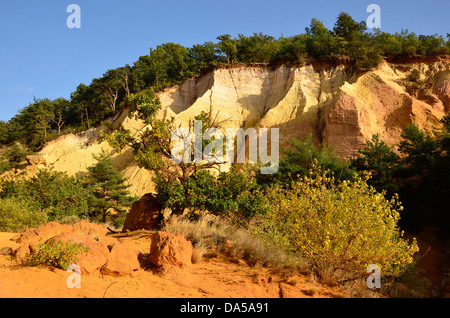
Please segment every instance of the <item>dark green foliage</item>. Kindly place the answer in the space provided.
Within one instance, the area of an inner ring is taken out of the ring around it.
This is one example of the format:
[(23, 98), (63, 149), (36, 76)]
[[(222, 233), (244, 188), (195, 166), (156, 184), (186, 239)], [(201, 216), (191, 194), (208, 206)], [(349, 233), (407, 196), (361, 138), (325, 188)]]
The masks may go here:
[(49, 141), (49, 135), (51, 131), (51, 127), (50, 123), (54, 116), (53, 102), (48, 99), (39, 100), (35, 99), (33, 103), (31, 103), (26, 107), (20, 110), (19, 114), (12, 118), (11, 120), (19, 130), (16, 132), (18, 138), (23, 139), (30, 148), (35, 150), (40, 148), (45, 142)]
[(194, 65), (194, 73), (198, 73), (212, 65), (218, 64), (221, 60), (219, 45), (209, 41), (202, 44), (197, 44), (188, 49), (188, 54), (190, 59), (192, 59)]
[(73, 177), (68, 177), (65, 173), (48, 170), (39, 170), (36, 176), (28, 179), (22, 178), (18, 178), (10, 180), (6, 180), (1, 183), (1, 187), (0, 198), (8, 198), (26, 201), (42, 214), (46, 216), (45, 219), (49, 221), (59, 221), (68, 216), (74, 215), (80, 218), (87, 217), (89, 213), (89, 199), (91, 194), (88, 188), (81, 182)]
[(367, 28), (365, 20), (359, 23), (354, 20), (350, 15), (344, 12), (341, 12), (338, 17), (333, 29), (335, 35), (344, 39), (351, 42), (355, 34), (365, 32)]
[(240, 219), (247, 219), (256, 215), (263, 215), (266, 211), (265, 198), (259, 190), (255, 180), (244, 173), (232, 170), (228, 172), (223, 172), (216, 176), (205, 170), (201, 170), (191, 175), (183, 184), (178, 181), (168, 182), (161, 178), (156, 178), (156, 186), (158, 194), (158, 198), (164, 207), (170, 208), (177, 213), (181, 213), (186, 209), (192, 211), (200, 210), (207, 211), (216, 215), (232, 215)]
[(5, 122), (0, 120), (0, 145), (3, 145), (8, 143), (8, 138), (9, 134), (8, 129), (9, 131), (8, 123)]
[(370, 171), (372, 176), (368, 181), (369, 184), (373, 186), (379, 191), (386, 190), (389, 196), (391, 196), (398, 192), (398, 186), (393, 179), (399, 164), (400, 158), (385, 142), (381, 140), (378, 134), (372, 136), (372, 140), (367, 141), (367, 149), (359, 150), (360, 154), (357, 158), (351, 160), (351, 167), (359, 171)]
[(48, 221), (56, 221), (62, 223), (69, 218), (84, 219), (90, 219), (90, 221), (106, 221), (112, 210), (111, 220), (117, 225), (123, 223), (126, 210), (137, 198), (131, 196), (126, 188), (130, 186), (125, 184), (126, 179), (113, 167), (111, 158), (103, 152), (98, 158), (98, 163), (89, 168), (90, 174), (85, 177), (70, 177), (62, 172), (41, 169), (34, 177), (29, 178), (17, 177), (10, 180), (3, 180), (0, 184), (0, 200), (4, 208), (0, 208), (0, 227), (6, 230), (22, 229), (34, 226), (38, 226)]
[(442, 119), (443, 127), (432, 135), (427, 134), (415, 125), (409, 125), (404, 128), (401, 141), (398, 146), (401, 157), (397, 155), (376, 135), (368, 145), (368, 149), (359, 151), (363, 155), (352, 161), (352, 167), (359, 171), (368, 170), (372, 172), (373, 177), (370, 181), (377, 189), (387, 191), (388, 196), (394, 192), (398, 193), (405, 209), (401, 222), (402, 226), (412, 231), (418, 230), (425, 225), (437, 225), (445, 236), (450, 228), (450, 216), (445, 198), (450, 195), (450, 120), (448, 115)]
[(414, 226), (428, 224), (438, 225), (446, 234), (450, 228), (450, 216), (445, 198), (448, 197), (450, 189), (450, 155), (448, 143), (450, 139), (450, 132), (445, 124), (449, 116), (443, 118), (444, 127), (434, 135), (428, 135), (416, 126), (412, 125), (406, 127), (402, 135), (403, 139), (399, 146), (399, 150), (406, 156), (403, 162), (403, 186), (399, 192), (405, 202), (405, 208), (409, 209), (410, 213), (410, 222)]
[(435, 138), (426, 134), (425, 132), (421, 130), (415, 125), (408, 125), (403, 131), (402, 135), (403, 140), (399, 143), (399, 151), (407, 155), (404, 162), (410, 169), (412, 174), (422, 174), (424, 170), (429, 169), (433, 166), (440, 155), (439, 141)]
[(142, 85), (146, 87), (153, 87), (158, 91), (164, 88), (181, 82), (193, 76), (194, 59), (189, 54), (188, 49), (179, 44), (171, 43), (166, 43), (159, 46), (155, 49), (150, 49), (150, 54), (145, 56), (141, 56), (134, 66), (133, 72), (142, 80)]
[(41, 212), (37, 203), (25, 197), (21, 198), (11, 197), (6, 198), (0, 198), (0, 231), (5, 232), (20, 232), (28, 228), (36, 227), (47, 222), (47, 216)]
[(333, 54), (338, 54), (339, 40), (333, 33), (333, 32), (327, 29), (322, 22), (314, 18), (313, 17), (309, 28), (306, 28), (306, 33), (309, 37), (306, 45), (306, 49), (309, 56), (318, 59), (324, 59), (329, 57)]
[(17, 142), (13, 144), (13, 145), (6, 149), (2, 156), (3, 161), (1, 162), (0, 167), (0, 172), (6, 171), (7, 170), (14, 169), (27, 158), (25, 157), (33, 153), (27, 149), (22, 145)]
[(347, 163), (334, 155), (333, 150), (326, 147), (317, 148), (312, 141), (312, 135), (310, 134), (301, 140), (291, 139), (289, 142), (292, 149), (285, 149), (280, 159), (278, 171), (272, 175), (266, 175), (258, 174), (257, 177), (258, 184), (279, 184), (285, 186), (289, 186), (293, 180), (296, 180), (300, 177), (308, 176), (311, 168), (316, 164), (324, 170), (329, 170), (334, 175), (335, 179), (340, 180), (350, 179), (353, 173), (349, 168)]
[(239, 34), (239, 37), (236, 42), (236, 54), (239, 58), (239, 62), (269, 62), (274, 54), (278, 51), (278, 41), (274, 37), (266, 35), (262, 33), (255, 33), (251, 36), (246, 36), (242, 34)]
[(114, 168), (112, 159), (105, 151), (99, 155), (94, 157), (98, 162), (94, 165), (88, 168), (89, 174), (86, 179), (86, 183), (91, 187), (93, 194), (90, 201), (90, 217), (106, 223), (108, 216), (117, 226), (122, 224), (127, 210), (137, 198), (131, 196), (128, 189), (131, 186), (126, 184), (126, 180), (119, 171)]
[(227, 64), (233, 63), (236, 59), (237, 51), (237, 40), (232, 38), (230, 34), (226, 34), (217, 37), (217, 40), (219, 40), (218, 46), (220, 50), (221, 53), (225, 55)]
[(393, 34), (388, 33), (377, 30), (375, 33), (375, 43), (380, 55), (385, 56), (390, 58), (402, 56), (410, 56), (419, 55), (426, 56), (440, 54), (446, 54), (450, 53), (450, 50), (443, 37), (439, 35), (417, 35), (406, 30), (402, 30)]
[(274, 63), (281, 62), (287, 62), (302, 63), (304, 62), (303, 58), (306, 54), (306, 47), (309, 36), (305, 34), (301, 34), (290, 37), (281, 37), (278, 41), (278, 49), (272, 56), (270, 61)]
[(145, 123), (149, 125), (153, 124), (156, 120), (155, 116), (161, 108), (161, 104), (159, 99), (155, 98), (155, 93), (153, 89), (147, 89), (149, 90), (144, 90), (137, 93), (129, 96), (128, 100), (130, 107), (130, 112), (133, 113), (136, 119), (141, 119)]

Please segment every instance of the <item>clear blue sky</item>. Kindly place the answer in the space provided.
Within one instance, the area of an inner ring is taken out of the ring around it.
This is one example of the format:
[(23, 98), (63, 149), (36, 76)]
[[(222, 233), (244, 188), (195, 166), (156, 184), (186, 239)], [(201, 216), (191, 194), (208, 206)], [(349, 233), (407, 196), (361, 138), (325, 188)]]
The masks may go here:
[[(69, 98), (79, 83), (89, 84), (93, 78), (100, 77), (106, 70), (133, 63), (141, 56), (149, 53), (149, 48), (167, 42), (174, 42), (187, 46), (208, 41), (216, 41), (216, 37), (226, 33), (236, 36), (240, 33), (250, 35), (254, 32), (260, 32), (277, 37), (303, 33), (313, 17), (321, 20), (328, 28), (332, 28), (338, 14), (343, 11), (348, 13), (358, 21), (366, 20), (369, 15), (365, 10), (372, 2), (381, 6), (381, 30), (388, 32), (399, 31), (403, 28), (419, 34), (440, 34), (445, 36), (450, 30), (449, 26), (450, 0), (388, 0), (341, 0), (279, 0), (275, 1), (231, 0), (226, 1), (208, 0), (174, 0), (170, 1), (126, 0), (18, 0), (14, 1), (0, 0), (0, 120), (6, 121), (31, 102), (33, 97), (54, 99), (60, 97)], [(66, 8), (73, 3), (81, 7), (81, 29), (69, 29), (66, 24), (67, 16)]]

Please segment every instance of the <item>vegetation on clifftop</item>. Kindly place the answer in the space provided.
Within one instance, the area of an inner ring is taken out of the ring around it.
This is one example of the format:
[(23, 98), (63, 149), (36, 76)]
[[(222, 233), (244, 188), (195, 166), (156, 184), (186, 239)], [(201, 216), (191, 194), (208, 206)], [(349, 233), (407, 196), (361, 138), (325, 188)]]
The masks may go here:
[(129, 105), (129, 96), (144, 90), (151, 90), (155, 92), (182, 82), (187, 79), (199, 75), (210, 67), (222, 64), (251, 63), (303, 63), (306, 59), (323, 60), (331, 60), (347, 57), (354, 61), (360, 69), (365, 70), (375, 67), (384, 58), (419, 56), (429, 56), (450, 53), (450, 38), (439, 35), (418, 35), (407, 30), (391, 34), (377, 30), (368, 30), (364, 21), (358, 22), (346, 13), (340, 13), (332, 30), (327, 29), (321, 21), (314, 19), (304, 33), (288, 37), (282, 36), (278, 38), (260, 33), (249, 35), (239, 34), (236, 38), (228, 34), (217, 36), (217, 42), (210, 41), (188, 47), (173, 43), (165, 43), (150, 49), (150, 53), (139, 58), (132, 66), (127, 65), (106, 71), (102, 77), (93, 79), (90, 84), (79, 84), (68, 100), (64, 98), (50, 99), (36, 99), (7, 122), (0, 121), (0, 144), (12, 144), (19, 141), (32, 151), (38, 150), (47, 142), (65, 133), (78, 132), (97, 126), (108, 117), (113, 116)]

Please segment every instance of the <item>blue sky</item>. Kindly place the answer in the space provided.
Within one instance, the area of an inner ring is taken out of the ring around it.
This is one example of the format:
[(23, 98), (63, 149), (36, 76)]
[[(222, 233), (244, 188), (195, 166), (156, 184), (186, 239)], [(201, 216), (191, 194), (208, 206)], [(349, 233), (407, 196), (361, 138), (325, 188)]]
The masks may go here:
[[(149, 53), (149, 48), (167, 42), (174, 42), (187, 46), (208, 41), (216, 41), (216, 37), (226, 33), (236, 36), (240, 33), (250, 35), (254, 32), (260, 32), (277, 37), (303, 33), (313, 17), (321, 20), (328, 28), (332, 28), (338, 14), (343, 11), (348, 13), (358, 21), (366, 20), (370, 14), (366, 12), (367, 5), (374, 3), (381, 7), (381, 30), (388, 32), (399, 31), (403, 28), (419, 34), (440, 34), (445, 36), (450, 31), (449, 24), (450, 1), (446, 0), (394, 0), (341, 0), (279, 0), (275, 1), (231, 0), (226, 1), (208, 0), (173, 1), (126, 0), (20, 0), (12, 1), (0, 0), (0, 120), (7, 121), (36, 97), (54, 99), (60, 97), (68, 98), (79, 83), (89, 84), (93, 78), (100, 77), (106, 70), (133, 63), (141, 56)], [(69, 15), (66, 10), (71, 3), (81, 6), (81, 29), (69, 29), (65, 23)]]

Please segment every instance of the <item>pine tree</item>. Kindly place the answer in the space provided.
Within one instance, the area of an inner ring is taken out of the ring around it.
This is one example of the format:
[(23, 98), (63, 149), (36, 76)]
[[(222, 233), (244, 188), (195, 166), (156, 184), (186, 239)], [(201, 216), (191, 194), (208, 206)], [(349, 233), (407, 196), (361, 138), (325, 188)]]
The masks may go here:
[[(111, 156), (104, 151), (102, 151), (99, 156), (93, 155), (97, 162), (94, 166), (88, 167), (89, 175), (87, 179), (88, 184), (93, 188), (93, 194), (94, 194), (91, 205), (91, 217), (98, 218), (103, 222), (107, 221), (108, 215), (117, 226), (123, 222), (127, 210), (137, 198), (130, 195), (129, 189), (130, 185), (125, 184), (126, 180), (119, 171), (114, 168)], [(112, 209), (115, 213), (112, 214)]]

